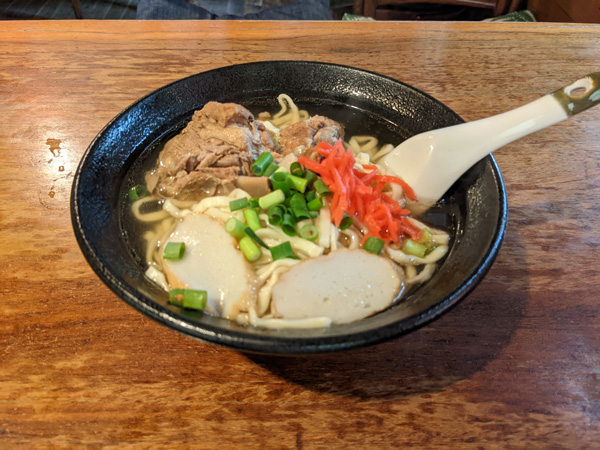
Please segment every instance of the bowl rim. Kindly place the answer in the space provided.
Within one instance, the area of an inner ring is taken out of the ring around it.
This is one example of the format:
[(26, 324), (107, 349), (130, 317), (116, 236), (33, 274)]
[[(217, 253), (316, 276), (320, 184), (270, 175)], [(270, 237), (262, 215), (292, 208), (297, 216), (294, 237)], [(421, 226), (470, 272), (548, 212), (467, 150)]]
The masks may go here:
[(396, 79), (371, 71), (350, 66), (322, 62), (299, 60), (274, 60), (228, 65), (193, 74), (167, 84), (149, 93), (130, 104), (109, 121), (96, 135), (82, 156), (73, 179), (70, 202), (71, 220), (77, 242), (85, 258), (96, 274), (117, 296), (134, 308), (156, 321), (179, 333), (219, 346), (246, 352), (279, 355), (327, 353), (374, 345), (398, 337), (415, 330), (436, 319), (467, 296), (481, 281), (490, 269), (498, 254), (506, 231), (508, 216), (508, 210), (506, 190), (498, 165), (491, 154), (483, 158), (494, 172), (499, 202), (498, 209), (498, 218), (490, 244), (474, 271), (448, 295), (420, 313), (378, 328), (376, 333), (361, 331), (333, 336), (309, 337), (261, 336), (215, 326), (209, 323), (187, 321), (177, 314), (138, 292), (119, 277), (99, 258), (89, 240), (82, 222), (79, 191), (82, 173), (91, 158), (102, 136), (129, 112), (148, 99), (169, 88), (192, 78), (231, 68), (243, 68), (281, 64), (303, 66), (309, 65), (327, 66), (365, 73), (392, 81), (442, 106), (460, 122), (465, 121), (444, 104), (430, 95)]

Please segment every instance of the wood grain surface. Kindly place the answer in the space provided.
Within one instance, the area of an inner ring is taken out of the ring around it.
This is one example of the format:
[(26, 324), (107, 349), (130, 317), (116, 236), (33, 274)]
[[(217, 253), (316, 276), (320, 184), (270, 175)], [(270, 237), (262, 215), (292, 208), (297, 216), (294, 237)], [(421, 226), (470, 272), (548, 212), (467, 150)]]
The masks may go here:
[(0, 25), (0, 429), (0, 449), (188, 449), (403, 449), (596, 449), (600, 444), (600, 277), (598, 251), (600, 243), (600, 108), (593, 109), (511, 145), (495, 153), (509, 192), (509, 226), (504, 245), (492, 270), (473, 294), (437, 321), (403, 338), (364, 350), (314, 357), (279, 358), (247, 355), (201, 343), (166, 329), (130, 308), (98, 280), (79, 251), (70, 224), (69, 197), (73, 174), (86, 147), (108, 121), (136, 99), (169, 82), (205, 70), (240, 62), (282, 59), (301, 59), (345, 64), (379, 72), (415, 86), (441, 100), (469, 121), (509, 110), (552, 91), (589, 72), (600, 70), (600, 26), (571, 24), (210, 22), (5, 22)]

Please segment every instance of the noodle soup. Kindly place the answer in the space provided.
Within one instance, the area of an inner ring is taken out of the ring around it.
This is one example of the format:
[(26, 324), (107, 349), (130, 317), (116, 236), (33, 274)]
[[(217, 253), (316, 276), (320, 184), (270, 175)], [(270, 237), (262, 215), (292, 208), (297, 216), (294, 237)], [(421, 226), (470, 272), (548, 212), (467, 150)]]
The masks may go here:
[(299, 108), (287, 95), (279, 95), (279, 110), (254, 115), (240, 105), (207, 104), (182, 131), (151, 153), (158, 158), (140, 165), (125, 220), (129, 238), (147, 276), (170, 293), (170, 302), (184, 308), (197, 309), (247, 325), (274, 328), (314, 328), (354, 322), (391, 307), (411, 289), (429, 280), (449, 248), (451, 224), (445, 211), (432, 213), (437, 223), (416, 219), (411, 213), (410, 188), (377, 165), (378, 159), (392, 149), (393, 131), (359, 115), (343, 124), (329, 117), (328, 108)]

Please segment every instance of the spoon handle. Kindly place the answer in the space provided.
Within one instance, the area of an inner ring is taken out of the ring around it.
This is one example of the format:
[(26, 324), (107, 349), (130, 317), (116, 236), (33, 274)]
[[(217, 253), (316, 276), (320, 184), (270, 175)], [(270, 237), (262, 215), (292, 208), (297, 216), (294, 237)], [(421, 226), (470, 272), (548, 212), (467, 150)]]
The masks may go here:
[(518, 139), (562, 121), (595, 105), (600, 103), (600, 71), (585, 76), (568, 85), (525, 105), (504, 113), (462, 125), (458, 125), (463, 136), (468, 136), (470, 141), (468, 146), (472, 151), (471, 157), (475, 159), (465, 165), (465, 170), (478, 160), (499, 148)]
[(435, 138), (439, 148), (443, 149), (444, 159), (453, 159), (453, 171), (460, 175), (475, 163), (488, 154), (520, 138), (560, 122), (593, 106), (600, 103), (600, 72), (587, 75), (568, 85), (527, 104), (507, 112), (479, 120), (443, 129), (431, 131), (431, 135)]
[(438, 200), (451, 185), (469, 168), (490, 153), (520, 138), (555, 124), (600, 103), (600, 71), (583, 77), (568, 85), (527, 104), (507, 112), (479, 120), (456, 125), (419, 134), (402, 143), (382, 159), (382, 163), (388, 171), (401, 177), (411, 186), (419, 198), (432, 203)]
[(600, 103), (600, 72), (594, 72), (556, 91), (551, 94), (555, 100), (559, 102), (564, 109), (566, 114), (570, 117)]

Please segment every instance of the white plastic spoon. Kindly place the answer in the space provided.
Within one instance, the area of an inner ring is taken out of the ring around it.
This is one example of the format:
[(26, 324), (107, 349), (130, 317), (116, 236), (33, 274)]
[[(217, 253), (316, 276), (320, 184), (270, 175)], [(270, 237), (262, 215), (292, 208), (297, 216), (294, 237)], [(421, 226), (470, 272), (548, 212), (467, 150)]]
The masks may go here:
[(490, 153), (503, 146), (520, 138), (566, 119), (600, 103), (600, 71), (588, 75), (552, 93), (511, 111), (484, 119), (426, 132), (412, 137), (403, 142), (378, 162), (385, 167), (387, 172), (403, 179), (412, 187), (421, 206), (430, 205), (439, 200), (458, 178), (476, 163)]

